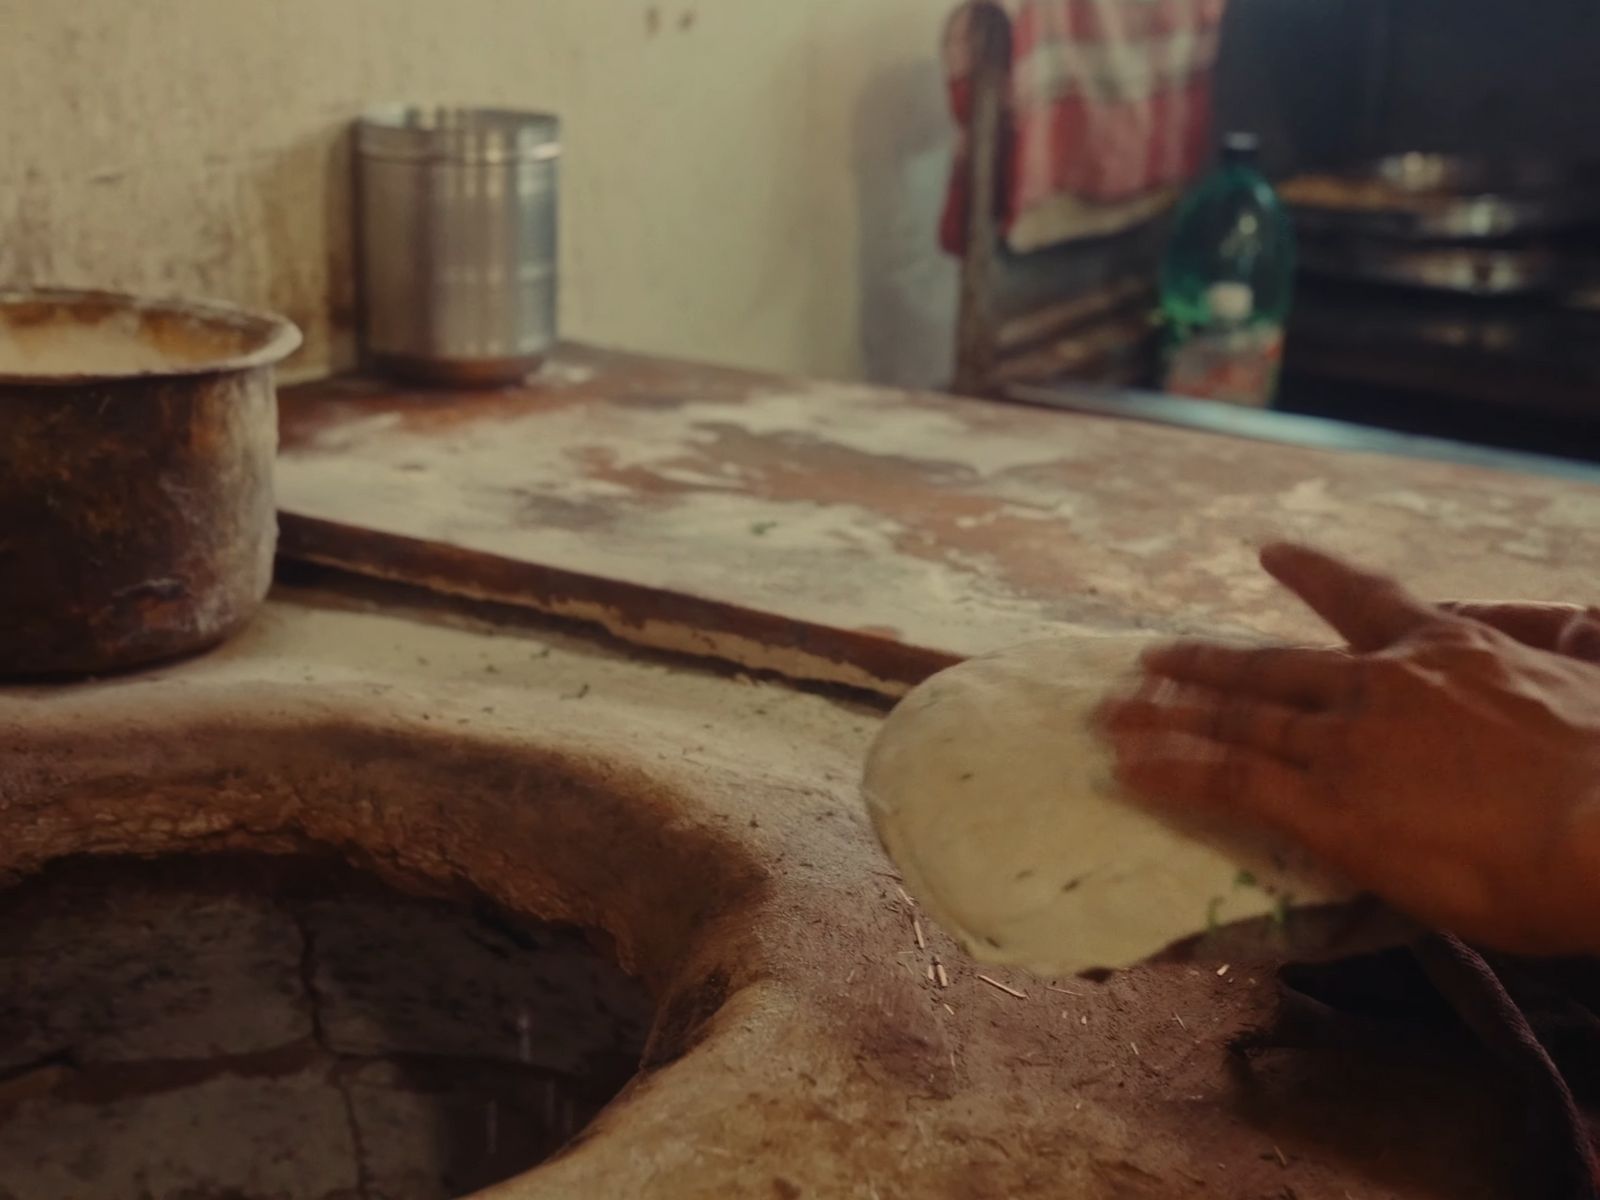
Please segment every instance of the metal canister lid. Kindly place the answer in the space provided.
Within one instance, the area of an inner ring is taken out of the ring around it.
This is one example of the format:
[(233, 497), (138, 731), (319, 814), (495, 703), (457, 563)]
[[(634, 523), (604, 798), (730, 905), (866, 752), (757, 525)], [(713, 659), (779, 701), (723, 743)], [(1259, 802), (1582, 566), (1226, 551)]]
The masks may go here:
[(526, 162), (551, 160), (560, 156), (560, 119), (551, 114), (507, 109), (393, 105), (368, 111), (356, 121), (356, 152), (365, 158), (468, 163)]

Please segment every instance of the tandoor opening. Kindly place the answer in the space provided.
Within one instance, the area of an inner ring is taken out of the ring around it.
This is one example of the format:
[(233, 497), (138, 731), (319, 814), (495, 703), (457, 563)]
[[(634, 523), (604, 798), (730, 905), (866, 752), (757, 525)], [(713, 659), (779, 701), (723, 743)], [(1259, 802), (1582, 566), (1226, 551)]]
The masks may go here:
[(514, 920), (486, 906), (407, 896), (333, 858), (230, 855), (151, 860), (69, 858), (0, 897), (0, 1200), (227, 1197), (231, 1200), (447, 1200), (523, 1173), (554, 1153), (618, 1092), (637, 1069), (654, 1010), (647, 992), (577, 931)]

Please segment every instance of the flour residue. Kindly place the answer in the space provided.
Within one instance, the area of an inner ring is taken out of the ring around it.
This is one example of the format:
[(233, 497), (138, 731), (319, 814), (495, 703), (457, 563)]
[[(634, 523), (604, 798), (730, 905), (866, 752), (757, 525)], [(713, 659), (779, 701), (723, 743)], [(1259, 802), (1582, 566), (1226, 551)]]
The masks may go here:
[(1300, 481), (1279, 496), (1278, 504), (1284, 512), (1324, 516), (1340, 512), (1342, 501), (1330, 492), (1329, 479), (1314, 477)]
[[(702, 391), (691, 381), (671, 404), (573, 403), (500, 409), (452, 424), (447, 438), (416, 426), (399, 411), (354, 418), (279, 459), (276, 487), (285, 511), (729, 604), (836, 629), (891, 627), (909, 644), (969, 655), (1054, 633), (1069, 623), (1241, 629), (1294, 638), (1327, 636), (1255, 562), (1260, 543), (1285, 537), (1314, 541), (1381, 568), (1405, 563), (1418, 589), (1441, 596), (1482, 592), (1482, 552), (1511, 563), (1560, 567), (1552, 547), (1578, 544), (1596, 524), (1596, 492), (1562, 484), (1561, 523), (1550, 520), (1552, 486), (1383, 460), (1384, 475), (1356, 456), (1331, 456), (1024, 409), (1001, 409), (866, 387), (793, 383)], [(1518, 592), (1556, 590), (1560, 569), (1518, 579)], [(1550, 540), (1518, 536), (1527, 522), (1550, 527)], [(1490, 485), (1517, 502), (1498, 506)]]
[(591, 382), (596, 374), (595, 369), (587, 365), (559, 360), (547, 360), (530, 378), (547, 387), (575, 387)]
[(837, 446), (865, 455), (910, 459), (930, 464), (954, 464), (977, 477), (988, 478), (1011, 471), (1077, 460), (1080, 455), (1072, 444), (1073, 427), (1061, 424), (1062, 439), (1054, 442), (989, 428), (958, 417), (951, 410), (916, 403), (900, 392), (865, 386), (829, 384), (810, 393), (803, 387), (754, 393), (734, 401), (702, 401), (683, 406), (681, 420), (699, 426), (735, 425), (743, 432), (760, 438), (786, 434)]
[[(771, 611), (786, 611), (785, 597), (804, 596), (807, 620), (852, 629), (877, 614), (916, 643), (986, 649), (1040, 635), (1040, 616), (1008, 593), (993, 564), (974, 556), (904, 552), (914, 531), (892, 516), (836, 498), (774, 498), (730, 487), (740, 465), (713, 458), (682, 410), (645, 413), (585, 406), (459, 426), (446, 447), (377, 416), (364, 419), (359, 453), (329, 454), (350, 444), (342, 435), (318, 438), (319, 456), (286, 455), (277, 466), (278, 493), (286, 510), (311, 515), (336, 514), (366, 527), (681, 592), (725, 598)], [(669, 487), (656, 495), (608, 476), (647, 476)], [(973, 610), (986, 614), (981, 628), (971, 624)]]

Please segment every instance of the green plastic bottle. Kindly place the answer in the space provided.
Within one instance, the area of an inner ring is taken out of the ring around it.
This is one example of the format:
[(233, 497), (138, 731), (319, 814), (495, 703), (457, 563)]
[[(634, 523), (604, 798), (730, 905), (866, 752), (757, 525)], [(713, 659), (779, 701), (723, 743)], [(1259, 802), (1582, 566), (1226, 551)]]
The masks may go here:
[(1225, 136), (1219, 164), (1193, 188), (1179, 205), (1162, 264), (1160, 291), (1166, 326), (1162, 385), (1171, 393), (1255, 407), (1271, 406), (1282, 360), (1284, 331), (1292, 297), (1295, 253), (1293, 226), (1287, 210), (1258, 167), (1258, 141), (1253, 134), (1235, 133)]

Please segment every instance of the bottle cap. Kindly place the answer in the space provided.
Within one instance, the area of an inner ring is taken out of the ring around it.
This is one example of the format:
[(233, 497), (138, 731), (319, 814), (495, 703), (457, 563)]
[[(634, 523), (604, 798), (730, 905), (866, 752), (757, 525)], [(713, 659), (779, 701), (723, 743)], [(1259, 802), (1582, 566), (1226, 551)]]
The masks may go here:
[(1221, 158), (1223, 163), (1229, 165), (1255, 165), (1259, 156), (1260, 142), (1256, 134), (1243, 131), (1234, 131), (1224, 135), (1221, 144)]

